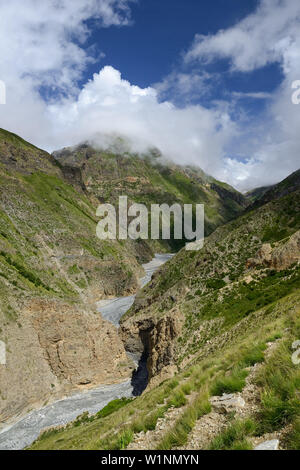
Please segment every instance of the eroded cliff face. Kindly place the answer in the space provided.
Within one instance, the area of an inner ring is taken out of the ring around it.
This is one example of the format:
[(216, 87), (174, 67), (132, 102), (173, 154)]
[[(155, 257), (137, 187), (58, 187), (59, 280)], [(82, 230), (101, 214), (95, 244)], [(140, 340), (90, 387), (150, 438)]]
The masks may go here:
[(127, 350), (133, 353), (144, 353), (147, 357), (147, 363), (149, 386), (155, 385), (166, 378), (174, 375), (178, 368), (175, 363), (177, 354), (177, 343), (176, 339), (180, 336), (184, 320), (180, 310), (172, 309), (168, 315), (158, 319), (151, 317), (144, 316), (137, 319), (133, 317), (121, 322), (120, 335)]
[(0, 423), (13, 416), (21, 415), (33, 408), (45, 405), (49, 399), (53, 400), (58, 399), (70, 392), (102, 384), (115, 383), (125, 380), (131, 376), (133, 365), (128, 359), (122, 342), (115, 327), (111, 323), (104, 321), (100, 315), (80, 305), (70, 305), (61, 301), (38, 299), (33, 299), (24, 303), (19, 315), (18, 324), (12, 322), (6, 326), (4, 335), (7, 340), (7, 364), (0, 367)]

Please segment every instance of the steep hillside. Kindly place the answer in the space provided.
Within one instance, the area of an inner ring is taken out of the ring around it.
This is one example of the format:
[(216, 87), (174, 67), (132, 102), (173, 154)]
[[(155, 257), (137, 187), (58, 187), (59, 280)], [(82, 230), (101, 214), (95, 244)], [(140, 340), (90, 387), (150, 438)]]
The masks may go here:
[[(106, 151), (96, 150), (87, 143), (73, 149), (64, 149), (53, 154), (61, 166), (66, 179), (97, 199), (101, 202), (116, 203), (120, 195), (127, 195), (130, 202), (145, 203), (149, 208), (151, 204), (198, 203), (205, 203), (206, 215), (206, 234), (211, 233), (215, 228), (236, 217), (241, 213), (246, 205), (246, 198), (228, 185), (218, 182), (197, 168), (177, 166), (166, 161), (158, 152), (152, 151), (145, 155), (136, 155), (128, 153), (118, 154)], [(176, 250), (182, 246), (184, 242), (173, 240), (165, 244), (167, 249)]]
[(100, 314), (95, 312), (95, 300), (126, 295), (136, 292), (143, 272), (140, 263), (150, 261), (155, 251), (171, 250), (169, 246), (141, 241), (100, 241), (96, 236), (96, 207), (103, 201), (114, 202), (119, 194), (127, 194), (133, 202), (206, 202), (209, 230), (242, 211), (243, 197), (229, 187), (223, 188), (222, 197), (213, 189), (207, 179), (218, 185), (199, 170), (166, 167), (135, 156), (122, 156), (96, 151), (87, 146), (81, 146), (74, 152), (66, 150), (56, 158), (30, 144), (19, 137), (4, 130), (0, 130), (0, 340), (5, 342), (7, 349), (7, 365), (0, 368), (0, 422), (34, 407), (42, 405), (50, 399), (58, 398), (71, 390), (119, 381), (130, 376), (132, 372), (132, 363), (127, 357), (124, 346), (113, 325), (103, 320)]
[(282, 449), (300, 449), (299, 365), (292, 361), (293, 344), (300, 336), (300, 191), (299, 189), (219, 228), (206, 239), (204, 249), (199, 252), (188, 252), (183, 249), (153, 276), (152, 281), (138, 294), (135, 304), (122, 320), (121, 329), (126, 348), (132, 351), (144, 351), (148, 356), (149, 387), (144, 394), (130, 402), (116, 401), (94, 416), (83, 415), (63, 429), (56, 429), (46, 432), (32, 445), (32, 449), (249, 449), (270, 440)]
[(254, 190), (248, 191), (245, 195), (246, 198), (249, 202), (249, 204), (252, 204), (257, 201), (263, 197), (265, 193), (271, 189), (271, 186), (264, 186), (266, 187), (261, 187), (253, 189)]
[(130, 376), (132, 367), (116, 329), (108, 322), (103, 321), (100, 315), (95, 313), (94, 301), (101, 299), (134, 292), (139, 284), (139, 277), (144, 273), (136, 259), (151, 260), (152, 251), (142, 243), (138, 244), (100, 241), (96, 236), (96, 205), (84, 194), (66, 182), (60, 168), (51, 156), (27, 143), (18, 137), (5, 131), (0, 131), (0, 340), (5, 342), (7, 350), (7, 365), (0, 368), (0, 421), (21, 413), (36, 405), (42, 405), (50, 398), (57, 398), (75, 388), (119, 381)]
[(0, 128), (0, 152), (1, 158), (0, 162), (2, 167), (11, 172), (17, 171), (24, 174), (30, 174), (34, 172), (41, 171), (51, 175), (59, 175), (58, 165), (56, 163), (53, 157), (46, 152), (27, 142), (17, 135)]
[[(251, 210), (261, 206), (269, 202), (280, 198), (298, 189), (300, 185), (300, 169), (290, 175), (279, 183), (268, 188), (261, 188), (253, 191), (252, 196), (254, 196), (253, 203), (249, 208)], [(251, 200), (251, 191), (250, 193), (250, 198)]]
[(149, 368), (150, 378), (165, 372), (166, 367), (173, 369), (190, 361), (204, 343), (214, 338), (216, 332), (224, 331), (262, 306), (271, 303), (299, 287), (299, 267), (297, 263), (300, 257), (300, 232), (300, 189), (283, 198), (253, 211), (218, 229), (206, 239), (204, 248), (198, 252), (188, 252), (184, 249), (156, 274), (152, 282), (138, 294), (134, 305), (122, 320), (122, 333), (127, 348), (133, 350), (146, 347), (149, 352)]
[[(31, 450), (62, 450), (69, 449), (96, 450), (103, 449), (154, 450), (175, 449), (192, 450), (250, 450), (263, 443), (271, 440), (282, 449), (300, 449), (300, 412), (298, 392), (300, 376), (299, 366), (293, 364), (291, 357), (293, 353), (292, 344), (300, 335), (300, 300), (299, 291), (262, 308), (239, 321), (230, 332), (215, 335), (215, 339), (203, 345), (193, 363), (183, 368), (174, 378), (170, 378), (133, 400), (115, 400), (94, 416), (83, 414), (64, 428), (48, 430), (31, 446)], [(221, 397), (222, 393), (230, 394), (226, 399)]]

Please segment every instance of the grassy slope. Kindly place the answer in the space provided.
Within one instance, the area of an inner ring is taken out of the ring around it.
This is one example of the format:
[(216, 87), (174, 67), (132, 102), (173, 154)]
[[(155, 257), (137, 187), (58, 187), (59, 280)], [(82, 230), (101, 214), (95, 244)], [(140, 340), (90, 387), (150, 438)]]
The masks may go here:
[(267, 187), (262, 187), (256, 188), (246, 193), (246, 197), (249, 202), (249, 204), (252, 204), (263, 197), (265, 193), (271, 189), (271, 187), (265, 186)]
[[(253, 193), (258, 192), (257, 197), (254, 197), (253, 204), (248, 208), (251, 210), (261, 206), (271, 201), (282, 197), (294, 191), (299, 188), (300, 182), (300, 169), (290, 175), (279, 183), (272, 186), (265, 191), (260, 191), (265, 188), (261, 188), (253, 191)], [(250, 194), (251, 197), (251, 191)]]
[[(216, 330), (225, 330), (257, 309), (278, 299), (299, 288), (299, 267), (293, 266), (286, 270), (277, 273), (271, 270), (260, 270), (249, 274), (246, 269), (246, 261), (253, 256), (263, 243), (270, 242), (274, 245), (281, 243), (281, 239), (286, 239), (300, 228), (300, 190), (278, 201), (273, 202), (236, 220), (218, 229), (206, 239), (204, 249), (197, 252), (187, 252), (183, 250), (160, 270), (160, 274), (138, 294), (135, 304), (122, 320), (123, 323), (129, 318), (150, 317), (159, 318), (176, 308), (184, 314), (185, 322), (181, 337), (177, 339), (178, 359), (179, 364), (197, 351), (202, 344), (214, 337)], [(248, 274), (253, 275), (250, 283), (244, 282)]]
[[(287, 448), (299, 448), (299, 427), (300, 411), (297, 399), (297, 387), (299, 387), (299, 368), (291, 362), (292, 343), (300, 334), (300, 325), (299, 321), (300, 305), (299, 293), (295, 293), (272, 304), (272, 309), (264, 308), (250, 315), (246, 320), (242, 320), (234, 335), (222, 342), (222, 337), (210, 351), (206, 351), (205, 358), (195, 359), (193, 364), (187, 367), (174, 378), (166, 381), (154, 389), (128, 403), (115, 402), (110, 405), (109, 412), (91, 417), (84, 415), (63, 429), (46, 431), (30, 448), (34, 450), (69, 449), (124, 449), (133, 439), (135, 433), (155, 429), (158, 418), (162, 418), (171, 407), (182, 408), (182, 413), (171, 429), (166, 430), (157, 448), (169, 449), (186, 444), (189, 434), (200, 417), (210, 412), (209, 396), (224, 391), (236, 392), (242, 389), (247, 372), (246, 368), (258, 362), (264, 363), (259, 379), (262, 397), (260, 414), (254, 418), (251, 424), (239, 423), (241, 430), (228, 436), (221, 436), (211, 444), (213, 448), (250, 448), (247, 438), (253, 435), (259, 436), (288, 424), (292, 425), (283, 445)], [(280, 349), (265, 362), (263, 352), (266, 347), (266, 342), (282, 337)], [(232, 416), (232, 426), (237, 428), (237, 424)], [(189, 397), (193, 392), (193, 399), (187, 404)]]
[[(267, 239), (275, 246), (299, 229), (300, 221), (299, 215), (300, 199), (298, 191), (253, 212), (219, 229), (207, 239), (205, 248), (202, 252), (187, 253), (183, 250), (167, 264), (142, 293), (151, 303), (147, 310), (138, 308), (139, 300), (128, 316), (156, 315), (162, 316), (174, 308), (174, 298), (177, 306), (184, 314), (186, 319), (182, 336), (178, 340), (178, 374), (107, 416), (84, 417), (75, 424), (69, 424), (64, 430), (53, 430), (44, 434), (32, 445), (31, 449), (123, 449), (133, 440), (135, 433), (155, 429), (157, 421), (173, 406), (182, 409), (182, 413), (172, 427), (165, 432), (157, 447), (161, 449), (171, 449), (185, 444), (197, 420), (210, 411), (209, 395), (240, 391), (244, 388), (247, 368), (258, 362), (264, 363), (256, 382), (261, 392), (260, 412), (248, 420), (236, 421), (232, 415), (230, 425), (211, 444), (212, 449), (251, 449), (251, 437), (275, 431), (289, 424), (289, 430), (282, 445), (288, 449), (300, 448), (300, 409), (298, 393), (300, 381), (300, 368), (292, 363), (292, 343), (300, 337), (300, 288), (299, 265), (278, 273), (264, 269), (252, 272), (253, 280), (248, 284), (244, 282), (245, 263)], [(280, 343), (271, 356), (265, 359), (264, 352), (267, 342), (279, 339)], [(224, 277), (228, 275), (232, 281), (224, 285)]]
[[(19, 302), (31, 296), (53, 296), (76, 302), (97, 279), (104, 281), (104, 287), (109, 295), (122, 294), (135, 286), (138, 269), (136, 260), (145, 261), (151, 258), (154, 251), (144, 243), (100, 241), (96, 236), (96, 223), (95, 210), (99, 200), (107, 199), (112, 202), (121, 194), (128, 194), (130, 199), (139, 202), (193, 202), (198, 199), (207, 203), (208, 215), (213, 221), (209, 229), (240, 212), (241, 206), (233, 201), (222, 201), (218, 195), (206, 187), (203, 172), (193, 169), (184, 171), (176, 167), (171, 170), (159, 165), (154, 168), (152, 161), (134, 156), (122, 157), (87, 149), (92, 153), (86, 162), (86, 150), (74, 156), (77, 163), (84, 160), (85, 168), (82, 173), (86, 191), (76, 185), (76, 178), (68, 180), (62, 170), (62, 165), (51, 156), (16, 135), (0, 128), (0, 278), (1, 314), (3, 322), (16, 320)], [(153, 249), (164, 249), (154, 244)], [(70, 164), (74, 164), (72, 155)]]

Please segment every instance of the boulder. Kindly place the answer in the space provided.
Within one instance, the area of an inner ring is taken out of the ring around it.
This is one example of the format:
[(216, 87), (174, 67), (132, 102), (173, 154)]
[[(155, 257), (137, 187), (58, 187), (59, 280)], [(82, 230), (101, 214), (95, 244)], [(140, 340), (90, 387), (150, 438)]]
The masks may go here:
[(273, 450), (271, 451), (278, 450), (279, 448), (279, 441), (278, 439), (274, 439), (272, 440), (266, 441), (262, 443), (257, 446), (256, 446), (254, 450)]
[(237, 394), (223, 394), (221, 397), (219, 396), (212, 397), (210, 400), (213, 410), (224, 413), (229, 413), (245, 407), (245, 402), (243, 398), (239, 395)]

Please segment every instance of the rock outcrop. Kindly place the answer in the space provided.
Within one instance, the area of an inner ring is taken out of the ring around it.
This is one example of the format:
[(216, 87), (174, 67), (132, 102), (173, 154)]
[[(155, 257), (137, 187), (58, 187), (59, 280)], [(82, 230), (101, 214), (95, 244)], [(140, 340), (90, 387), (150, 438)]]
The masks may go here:
[(223, 394), (220, 398), (220, 396), (211, 397), (210, 400), (211, 405), (213, 409), (214, 410), (218, 412), (229, 413), (234, 412), (240, 409), (245, 407), (245, 400), (238, 394)]
[(125, 380), (131, 376), (133, 365), (129, 362), (122, 342), (119, 337), (117, 330), (112, 324), (102, 319), (101, 315), (88, 310), (84, 310), (82, 305), (72, 306), (64, 302), (37, 299), (33, 299), (25, 304), (19, 316), (19, 324), (10, 324), (6, 330), (7, 339), (6, 346), (7, 362), (5, 366), (0, 366), (0, 423), (5, 421), (13, 415), (21, 415), (32, 408), (45, 405), (48, 400), (58, 399), (73, 391), (102, 384), (115, 383)]
[(177, 371), (176, 362), (176, 343), (175, 339), (179, 337), (182, 329), (183, 317), (179, 311), (173, 309), (168, 316), (157, 319), (149, 318), (145, 317), (136, 319), (132, 317), (127, 320), (121, 321), (121, 325), (120, 334), (125, 346), (126, 350), (135, 353), (137, 352), (146, 354), (147, 358), (147, 366), (150, 385), (155, 382), (159, 382), (161, 377), (165, 378), (173, 375)]
[(290, 237), (288, 241), (273, 248), (272, 248), (271, 244), (265, 244), (259, 249), (254, 258), (249, 259), (246, 264), (246, 268), (249, 269), (259, 267), (267, 267), (272, 269), (281, 270), (285, 269), (296, 263), (300, 261), (300, 231), (298, 231)]
[(279, 440), (277, 439), (272, 439), (274, 440), (266, 441), (258, 445), (254, 450), (264, 450), (262, 451), (270, 450), (272, 451), (279, 450)]

